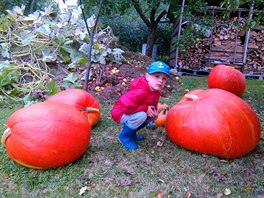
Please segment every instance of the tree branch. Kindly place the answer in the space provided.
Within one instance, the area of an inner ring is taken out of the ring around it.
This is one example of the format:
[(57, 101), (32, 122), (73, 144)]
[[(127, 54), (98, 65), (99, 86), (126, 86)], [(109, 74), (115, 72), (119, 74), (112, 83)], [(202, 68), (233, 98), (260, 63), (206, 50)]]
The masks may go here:
[(148, 27), (152, 26), (151, 25), (151, 23), (147, 18), (140, 6), (140, 4), (138, 0), (132, 0), (132, 2), (136, 10), (142, 19), (143, 21), (147, 26)]
[(86, 28), (88, 32), (90, 39), (90, 41), (88, 45), (88, 49), (87, 56), (88, 54), (87, 66), (85, 78), (84, 90), (88, 91), (89, 90), (88, 83), (89, 78), (90, 74), (91, 66), (91, 55), (93, 44), (93, 39), (95, 31), (97, 27), (98, 22), (101, 10), (103, 4), (103, 0), (100, 0), (100, 3), (98, 12), (95, 23), (93, 27), (92, 31), (90, 31), (88, 26), (84, 11), (82, 1), (80, 0), (81, 7), (84, 20), (85, 20)]
[(151, 23), (154, 23), (155, 21), (155, 15), (158, 8), (160, 4), (161, 3), (157, 3), (152, 9), (150, 13), (150, 19)]
[(89, 35), (90, 38), (91, 34), (88, 26), (86, 17), (84, 11), (84, 6), (82, 2), (82, 0), (80, 0), (80, 5), (83, 17), (87, 31)]
[(167, 11), (163, 10), (157, 18), (155, 22), (157, 25), (159, 23), (163, 16), (165, 16), (167, 13)]

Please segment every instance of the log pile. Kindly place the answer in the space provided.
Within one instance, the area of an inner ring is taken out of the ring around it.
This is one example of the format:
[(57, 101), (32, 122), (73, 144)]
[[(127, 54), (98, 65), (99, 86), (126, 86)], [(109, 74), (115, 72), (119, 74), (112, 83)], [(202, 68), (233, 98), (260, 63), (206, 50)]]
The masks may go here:
[[(210, 71), (215, 65), (219, 64), (223, 64), (227, 65), (232, 66), (242, 71), (246, 74), (264, 74), (264, 27), (261, 27), (258, 29), (251, 30), (247, 50), (246, 65), (243, 64), (243, 59), (245, 40), (245, 33), (243, 29), (246, 19), (242, 18), (238, 21), (238, 19), (234, 17), (231, 21), (227, 21), (218, 18), (215, 23), (213, 32), (210, 38), (203, 39), (195, 45), (195, 47), (188, 49), (185, 56), (179, 54), (179, 58), (177, 68), (182, 69), (180, 68), (195, 70), (206, 70)], [(174, 58), (175, 60), (175, 56), (172, 52), (170, 65), (174, 67), (175, 63)]]
[(187, 49), (187, 53), (183, 56), (180, 53), (178, 66), (182, 68), (190, 68), (196, 70), (207, 70), (206, 67), (206, 65), (204, 61), (204, 57), (205, 55), (208, 51), (210, 45), (210, 41), (207, 37), (207, 39), (203, 39), (197, 43), (196, 43), (194, 47), (192, 48)]
[(244, 18), (238, 21), (237, 18), (233, 18), (231, 21), (227, 21), (218, 17), (215, 19), (214, 30), (211, 37), (211, 43), (210, 47), (208, 51), (204, 56), (204, 60), (208, 68), (212, 68), (218, 64), (223, 64), (227, 65), (232, 66), (242, 71), (243, 67), (243, 55), (244, 49), (243, 45), (245, 40), (245, 34), (242, 30), (245, 23)]
[(244, 73), (253, 74), (264, 74), (264, 27), (260, 27), (259, 29), (255, 29), (250, 32), (250, 38), (248, 46), (248, 51), (245, 68), (244, 69)]

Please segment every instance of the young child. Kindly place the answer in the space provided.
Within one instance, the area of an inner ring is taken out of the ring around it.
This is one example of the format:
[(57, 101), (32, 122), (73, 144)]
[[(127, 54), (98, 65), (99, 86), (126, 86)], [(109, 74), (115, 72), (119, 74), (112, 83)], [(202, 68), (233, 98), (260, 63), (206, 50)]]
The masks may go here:
[(160, 91), (165, 85), (169, 77), (170, 73), (170, 67), (166, 64), (160, 61), (157, 61), (150, 64), (147, 72), (145, 76), (139, 77), (133, 80), (131, 85), (129, 89), (125, 94), (120, 97), (114, 105), (111, 111), (112, 118), (116, 123), (124, 125), (123, 129), (120, 133), (118, 137), (119, 140), (124, 147), (130, 150), (134, 150), (138, 148), (138, 144), (134, 141), (139, 141), (143, 140), (143, 136), (135, 133), (140, 129), (146, 126), (150, 122), (155, 120), (158, 116), (157, 107), (160, 96)]

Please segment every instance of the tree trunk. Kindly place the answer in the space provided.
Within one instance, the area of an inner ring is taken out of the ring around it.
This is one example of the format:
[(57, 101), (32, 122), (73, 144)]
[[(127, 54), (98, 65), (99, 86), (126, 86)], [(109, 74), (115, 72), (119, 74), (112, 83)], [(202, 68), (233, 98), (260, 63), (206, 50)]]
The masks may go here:
[(150, 57), (152, 57), (153, 45), (154, 47), (155, 42), (157, 27), (157, 25), (156, 24), (152, 24), (148, 29), (147, 45), (146, 50), (146, 55)]
[(158, 24), (162, 18), (168, 12), (165, 10), (163, 10), (156, 18), (155, 15), (160, 4), (160, 2), (156, 3), (156, 5), (151, 9), (150, 14), (150, 19), (148, 19), (146, 14), (142, 9), (140, 2), (137, 0), (132, 0), (132, 2), (136, 10), (140, 16), (141, 18), (148, 28), (148, 34), (146, 51), (146, 55), (150, 57), (152, 57), (152, 51), (155, 41), (156, 33)]

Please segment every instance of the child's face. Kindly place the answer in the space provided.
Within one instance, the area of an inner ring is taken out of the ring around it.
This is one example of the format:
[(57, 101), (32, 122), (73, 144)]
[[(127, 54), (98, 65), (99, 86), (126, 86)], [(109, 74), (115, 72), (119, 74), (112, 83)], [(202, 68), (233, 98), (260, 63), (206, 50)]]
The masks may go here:
[(158, 73), (148, 74), (147, 72), (146, 77), (146, 78), (150, 87), (151, 90), (154, 91), (160, 91), (165, 85), (168, 79), (168, 76), (166, 74), (162, 73)]

